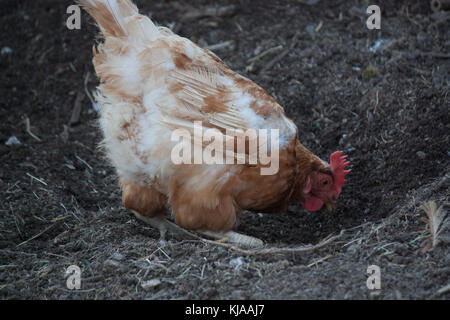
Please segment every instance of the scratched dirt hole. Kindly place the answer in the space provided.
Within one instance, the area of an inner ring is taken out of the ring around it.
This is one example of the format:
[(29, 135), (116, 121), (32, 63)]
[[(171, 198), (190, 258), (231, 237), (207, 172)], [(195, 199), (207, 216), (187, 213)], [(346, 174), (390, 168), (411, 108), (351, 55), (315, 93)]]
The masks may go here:
[[(352, 169), (333, 215), (323, 211), (309, 213), (294, 204), (280, 214), (249, 213), (242, 216), (238, 231), (262, 239), (271, 246), (286, 247), (316, 243), (330, 234), (347, 230), (340, 239), (313, 252), (265, 255), (246, 255), (236, 251), (199, 242), (170, 239), (166, 246), (160, 248), (158, 232), (139, 222), (121, 206), (120, 194), (116, 177), (97, 146), (101, 139), (96, 122), (97, 115), (84, 91), (94, 89), (97, 83), (91, 63), (92, 49), (97, 29), (84, 13), (81, 30), (69, 30), (65, 27), (66, 9), (73, 1), (3, 1), (1, 18), (0, 157), (0, 297), (7, 299), (21, 298), (94, 299), (116, 298), (151, 299), (261, 299), (334, 298), (345, 299), (448, 298), (449, 252), (449, 218), (443, 219), (438, 244), (431, 250), (423, 250), (430, 233), (422, 219), (427, 216), (419, 206), (432, 199), (447, 212), (450, 181), (449, 58), (448, 11), (432, 13), (428, 1), (381, 2), (382, 18), (380, 31), (366, 29), (365, 1), (326, 2), (272, 1), (238, 1), (222, 15), (204, 13), (208, 7), (226, 7), (230, 2), (189, 1), (187, 8), (182, 2), (136, 1), (142, 12), (202, 46), (210, 46), (229, 66), (262, 86), (280, 103), (299, 128), (302, 143), (325, 160), (334, 150), (344, 150), (349, 156)], [(381, 268), (382, 288), (378, 295), (373, 295), (366, 285), (368, 266), (375, 264)], [(72, 264), (81, 268), (81, 289), (75, 292), (67, 288), (65, 271)], [(277, 61), (284, 48), (290, 49)]]

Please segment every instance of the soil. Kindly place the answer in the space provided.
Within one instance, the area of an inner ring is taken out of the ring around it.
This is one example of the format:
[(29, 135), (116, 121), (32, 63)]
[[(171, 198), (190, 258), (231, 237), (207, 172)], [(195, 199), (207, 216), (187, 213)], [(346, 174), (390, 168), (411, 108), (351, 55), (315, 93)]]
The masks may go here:
[[(165, 246), (159, 243), (159, 232), (137, 220), (122, 205), (117, 177), (98, 146), (101, 139), (96, 113), (86, 93), (95, 89), (97, 82), (91, 61), (97, 30), (89, 16), (83, 11), (80, 30), (69, 30), (66, 26), (68, 1), (11, 1), (2, 1), (0, 54), (0, 164), (0, 297), (4, 299), (449, 299), (448, 281), (450, 272), (450, 225), (448, 216), (443, 222), (435, 245), (429, 249), (430, 230), (423, 219), (427, 216), (421, 207), (425, 202), (434, 201), (448, 213), (450, 188), (449, 21), (450, 11), (432, 12), (428, 1), (378, 1), (381, 11), (381, 30), (366, 28), (366, 1), (234, 1), (233, 7), (194, 19), (189, 17), (207, 8), (230, 6), (229, 1), (136, 1), (142, 12), (202, 46), (221, 45), (214, 50), (230, 67), (256, 82), (276, 98), (299, 128), (299, 139), (305, 146), (324, 159), (338, 149), (349, 155), (352, 171), (339, 199), (337, 211), (331, 214), (324, 210), (310, 214), (297, 204), (278, 214), (244, 213), (237, 231), (263, 239), (267, 247), (288, 248), (317, 243), (331, 234), (341, 236), (325, 246), (305, 252), (277, 253), (246, 252), (194, 240), (184, 240), (170, 235)], [(65, 271), (71, 264), (81, 267), (81, 290), (68, 290)], [(366, 286), (368, 265), (380, 266), (382, 289), (374, 291)], [(21, 142), (17, 145), (5, 144), (13, 135)], [(72, 109), (81, 107), (78, 120)]]

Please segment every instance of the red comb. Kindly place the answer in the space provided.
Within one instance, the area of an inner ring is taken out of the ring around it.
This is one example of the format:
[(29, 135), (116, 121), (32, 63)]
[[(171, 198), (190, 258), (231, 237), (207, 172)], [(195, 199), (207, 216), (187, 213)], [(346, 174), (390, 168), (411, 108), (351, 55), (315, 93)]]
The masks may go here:
[(339, 192), (342, 187), (342, 186), (345, 182), (346, 181), (344, 177), (349, 173), (352, 171), (350, 170), (345, 170), (345, 168), (350, 162), (346, 160), (348, 156), (342, 156), (343, 152), (344, 151), (337, 151), (333, 153), (332, 153), (330, 157), (330, 168), (333, 174), (336, 186), (339, 188)]

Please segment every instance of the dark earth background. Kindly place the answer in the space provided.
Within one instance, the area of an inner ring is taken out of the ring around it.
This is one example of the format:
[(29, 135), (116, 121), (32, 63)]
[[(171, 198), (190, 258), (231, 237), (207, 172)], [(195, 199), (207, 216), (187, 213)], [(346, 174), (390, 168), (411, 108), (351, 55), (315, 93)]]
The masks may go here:
[[(255, 81), (276, 98), (299, 128), (299, 139), (305, 146), (324, 159), (338, 149), (349, 155), (352, 171), (340, 197), (337, 211), (331, 215), (325, 210), (309, 213), (296, 205), (279, 214), (244, 213), (238, 231), (260, 238), (270, 247), (282, 248), (317, 243), (332, 233), (343, 235), (331, 244), (310, 252), (261, 254), (256, 252), (247, 253), (202, 242), (171, 237), (166, 245), (160, 246), (158, 232), (138, 221), (122, 207), (117, 177), (97, 146), (101, 139), (96, 113), (86, 93), (95, 89), (97, 82), (91, 61), (97, 30), (91, 18), (82, 11), (81, 30), (68, 30), (66, 9), (73, 1), (14, 1), (0, 1), (0, 83), (0, 297), (4, 299), (357, 299), (449, 299), (450, 253), (448, 249), (450, 238), (449, 217), (444, 221), (437, 245), (431, 250), (423, 250), (430, 233), (422, 219), (426, 216), (420, 205), (433, 199), (448, 212), (450, 187), (450, 146), (449, 85), (450, 11), (432, 12), (429, 1), (268, 1), (136, 1), (142, 13), (204, 47), (209, 47), (233, 69)], [(370, 4), (378, 4), (382, 9), (381, 30), (367, 30), (365, 9)], [(67, 290), (65, 271), (71, 264), (81, 267), (81, 291)], [(381, 268), (381, 290), (373, 292), (366, 287), (367, 267), (374, 264)], [(14, 135), (21, 144), (5, 144)]]

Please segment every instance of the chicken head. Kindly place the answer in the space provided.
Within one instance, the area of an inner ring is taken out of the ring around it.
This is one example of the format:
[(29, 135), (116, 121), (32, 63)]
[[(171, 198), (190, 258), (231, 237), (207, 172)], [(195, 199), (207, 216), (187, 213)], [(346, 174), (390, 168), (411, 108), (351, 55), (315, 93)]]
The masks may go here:
[(352, 170), (345, 170), (345, 168), (350, 162), (346, 160), (347, 156), (342, 155), (343, 151), (337, 151), (330, 155), (330, 162), (326, 169), (321, 169), (317, 172), (311, 173), (307, 178), (306, 184), (303, 189), (303, 193), (305, 194), (305, 200), (301, 203), (304, 208), (310, 212), (317, 211), (325, 204), (329, 212), (334, 211), (337, 199), (342, 191), (342, 188), (345, 182), (345, 176)]

